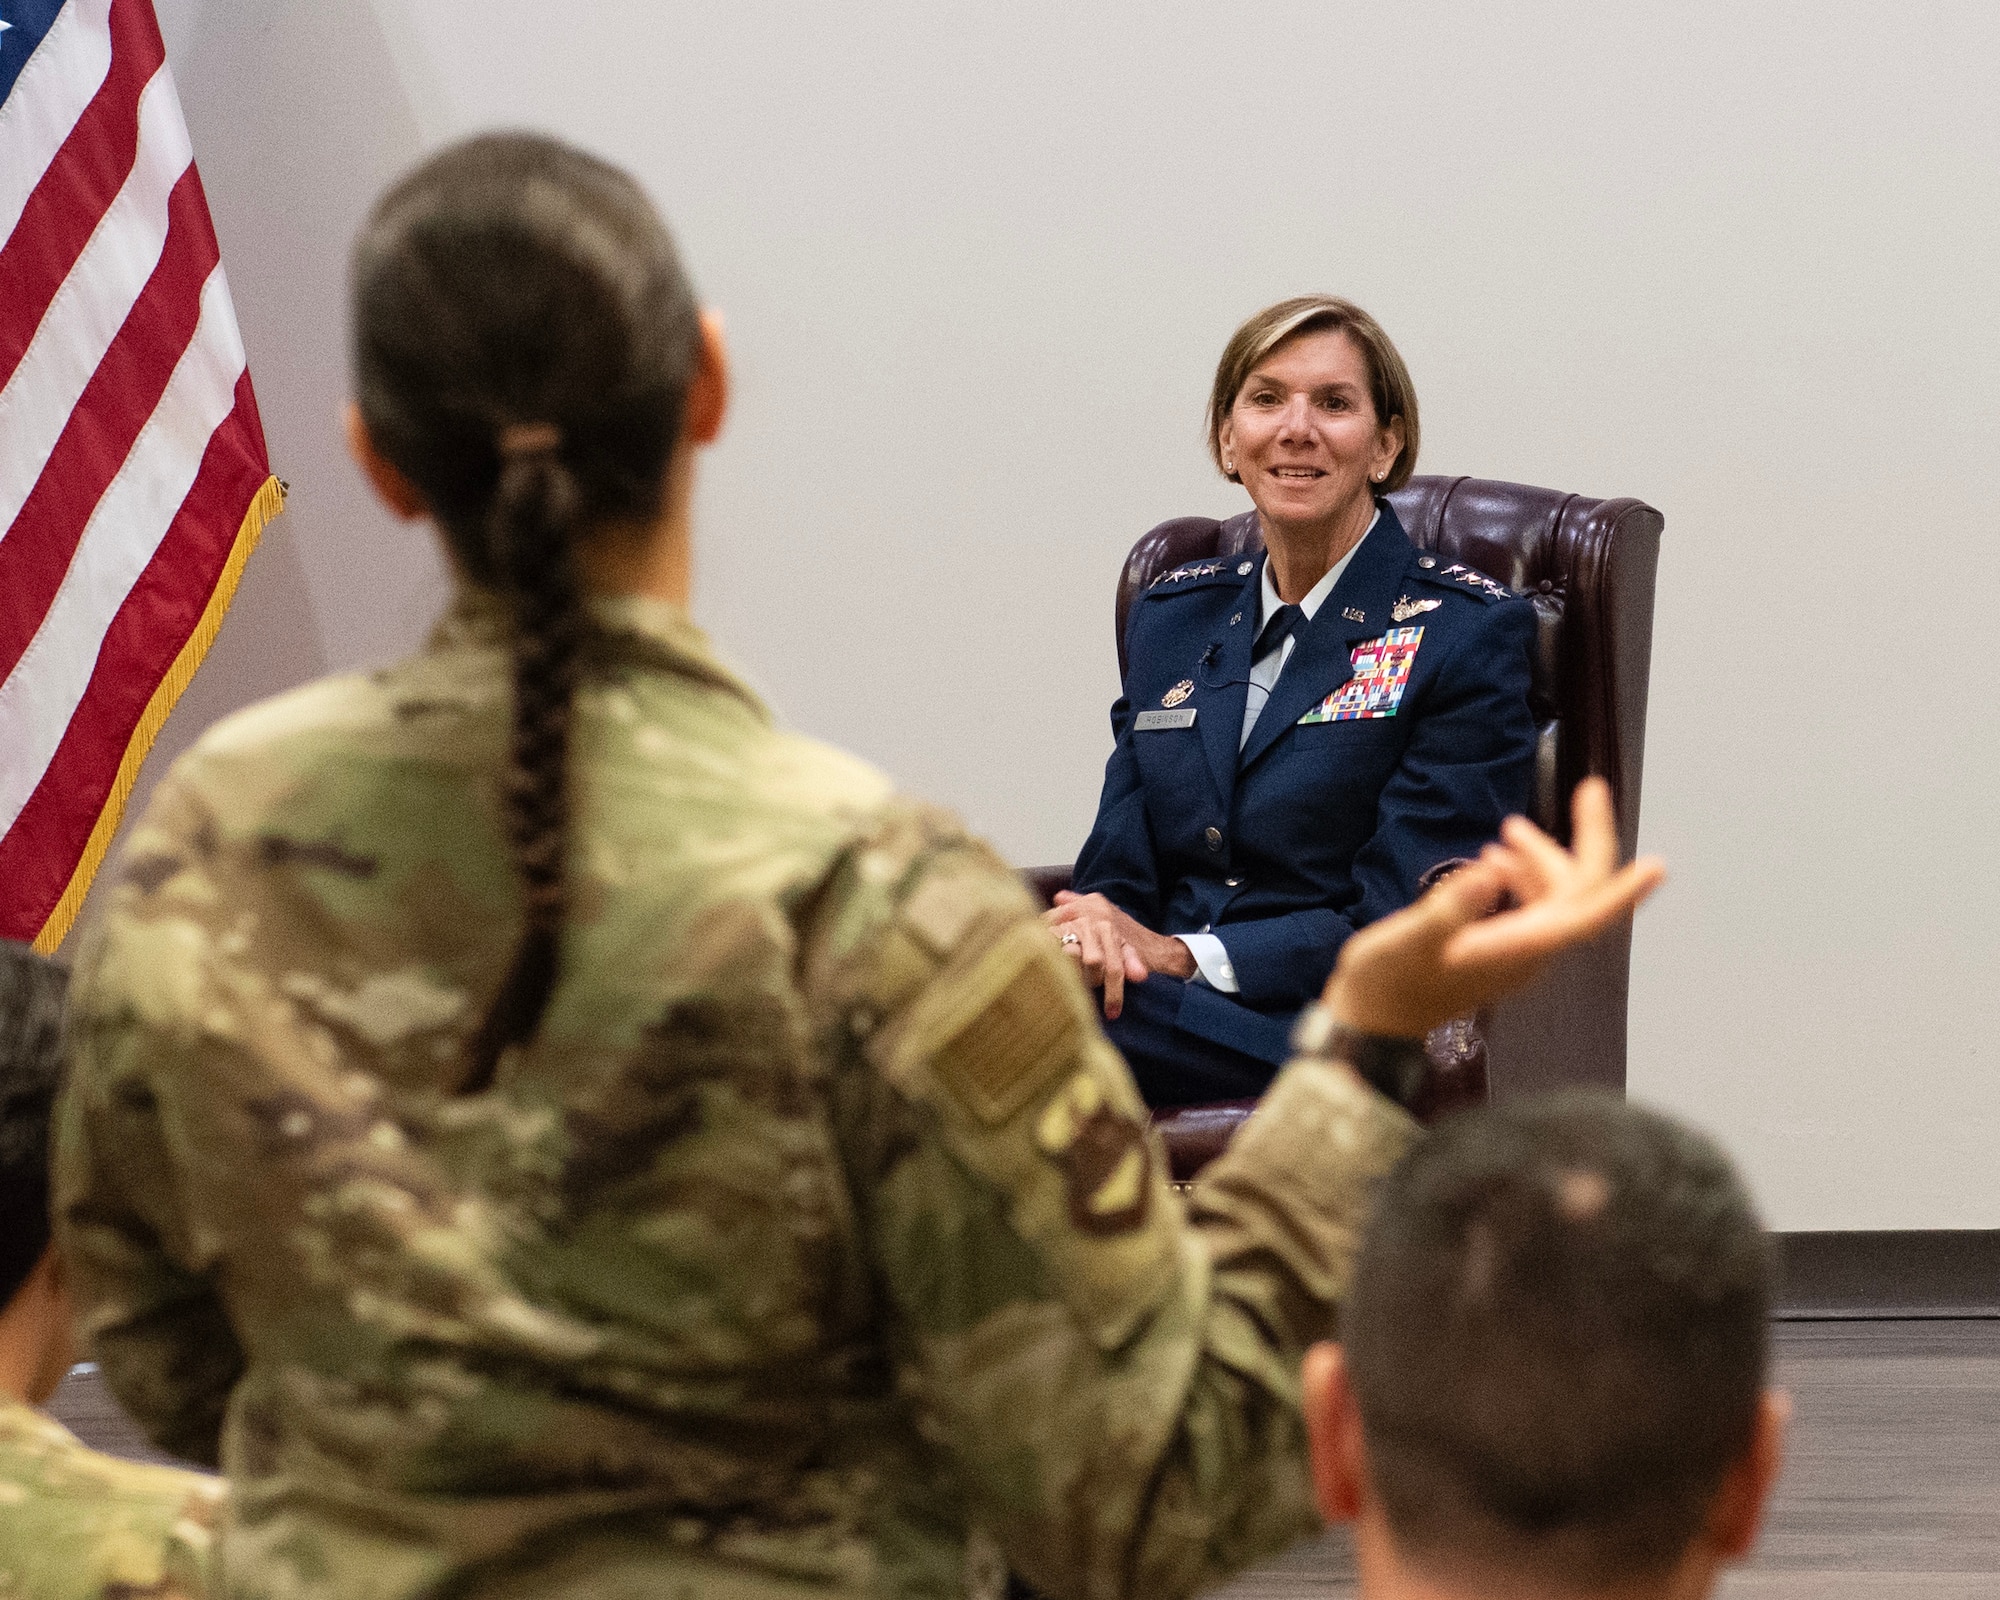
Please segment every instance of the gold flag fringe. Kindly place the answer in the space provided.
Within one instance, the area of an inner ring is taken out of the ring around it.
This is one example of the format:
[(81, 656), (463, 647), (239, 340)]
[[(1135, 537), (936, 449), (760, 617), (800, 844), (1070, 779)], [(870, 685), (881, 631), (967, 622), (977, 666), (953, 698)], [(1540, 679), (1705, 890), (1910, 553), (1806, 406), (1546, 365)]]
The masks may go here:
[(43, 954), (53, 953), (70, 930), (116, 834), (140, 770), (163, 725), (210, 649), (237, 590), (245, 566), (269, 521), (284, 509), (285, 490), (279, 478), (271, 475), (258, 490), (245, 513), (231, 550), (198, 623), (151, 697), (130, 738), (110, 792), (63, 893), (32, 943)]

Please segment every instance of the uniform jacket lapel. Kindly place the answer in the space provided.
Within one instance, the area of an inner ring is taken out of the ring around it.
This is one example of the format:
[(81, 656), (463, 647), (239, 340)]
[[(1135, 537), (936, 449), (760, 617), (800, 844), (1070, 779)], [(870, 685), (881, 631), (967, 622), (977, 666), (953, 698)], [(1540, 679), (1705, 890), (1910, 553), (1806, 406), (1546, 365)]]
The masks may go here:
[(1217, 647), (1212, 663), (1197, 669), (1196, 683), (1218, 687), (1202, 689), (1199, 697), (1202, 708), (1197, 722), (1204, 750), (1225, 814), (1231, 802), (1238, 765), (1238, 750), (1247, 698), (1247, 681), (1257, 622), (1258, 597), (1264, 556), (1259, 554), (1227, 615), (1241, 615), (1242, 621), (1232, 627), (1224, 614), (1201, 642), (1201, 648)]
[[(1240, 769), (1247, 769), (1312, 707), (1352, 677), (1352, 649), (1363, 640), (1380, 636), (1392, 626), (1391, 610), (1415, 552), (1392, 508), (1383, 501), (1381, 520), (1365, 538), (1352, 561), (1297, 642), (1241, 754)], [(1360, 622), (1344, 614), (1358, 611)], [(1247, 671), (1248, 650), (1243, 651)]]

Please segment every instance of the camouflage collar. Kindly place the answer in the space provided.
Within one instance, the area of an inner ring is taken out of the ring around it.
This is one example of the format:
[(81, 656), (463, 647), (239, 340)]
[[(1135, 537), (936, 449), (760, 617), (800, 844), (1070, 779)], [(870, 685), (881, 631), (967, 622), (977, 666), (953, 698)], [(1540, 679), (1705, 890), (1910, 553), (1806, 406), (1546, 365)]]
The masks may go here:
[[(634, 667), (663, 671), (697, 679), (735, 695), (768, 721), (771, 714), (759, 695), (720, 659), (705, 632), (678, 606), (642, 595), (595, 596), (587, 603), (597, 626), (590, 650), (596, 664), (605, 668)], [(510, 620), (506, 604), (493, 592), (463, 584), (433, 629), (426, 646), (427, 653), (438, 653), (454, 649), (496, 647), (504, 642)]]
[(73, 1434), (51, 1416), (8, 1394), (0, 1393), (0, 1438), (19, 1444), (27, 1443), (42, 1449), (77, 1448), (77, 1442)]

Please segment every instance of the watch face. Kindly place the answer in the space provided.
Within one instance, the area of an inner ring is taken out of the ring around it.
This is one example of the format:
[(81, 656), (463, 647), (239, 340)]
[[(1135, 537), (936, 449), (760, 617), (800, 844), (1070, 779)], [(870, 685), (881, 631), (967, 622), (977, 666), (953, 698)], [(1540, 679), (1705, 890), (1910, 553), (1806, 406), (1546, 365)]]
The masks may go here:
[(1319, 1002), (1310, 1002), (1303, 1008), (1295, 1024), (1291, 1038), (1292, 1049), (1297, 1053), (1305, 1055), (1322, 1055), (1326, 1053), (1336, 1026), (1331, 1012)]

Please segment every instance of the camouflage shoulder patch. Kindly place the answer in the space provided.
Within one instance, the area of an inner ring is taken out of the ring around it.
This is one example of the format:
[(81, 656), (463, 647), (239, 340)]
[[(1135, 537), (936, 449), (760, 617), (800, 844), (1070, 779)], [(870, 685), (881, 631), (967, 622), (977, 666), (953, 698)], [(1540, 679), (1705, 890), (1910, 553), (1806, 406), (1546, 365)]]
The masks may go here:
[(964, 873), (930, 872), (902, 907), (902, 918), (938, 958), (944, 958), (954, 950), (983, 907), (980, 899)]
[(1079, 1231), (1099, 1238), (1129, 1233), (1145, 1225), (1152, 1191), (1152, 1149), (1142, 1122), (1111, 1104), (1100, 1081), (1088, 1071), (1077, 1071), (1043, 1110), (1035, 1124), (1036, 1146), (1062, 1169), (1065, 1177), (1070, 1221)]
[(1040, 1095), (1061, 1071), (1073, 1065), (1082, 1029), (1062, 982), (1062, 957), (1039, 922), (1016, 924), (952, 986), (947, 1007), (930, 1030), (932, 1062), (941, 1081), (987, 1125), (1002, 1123)]

